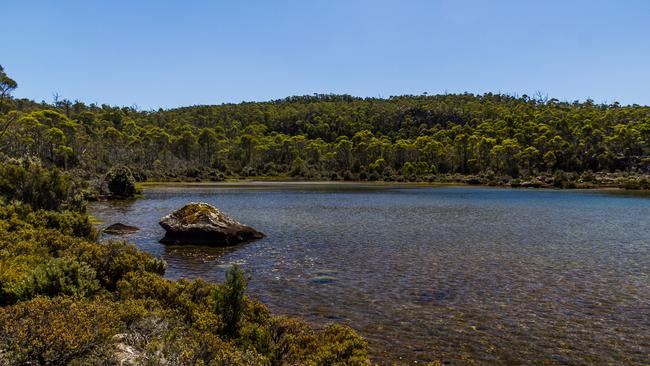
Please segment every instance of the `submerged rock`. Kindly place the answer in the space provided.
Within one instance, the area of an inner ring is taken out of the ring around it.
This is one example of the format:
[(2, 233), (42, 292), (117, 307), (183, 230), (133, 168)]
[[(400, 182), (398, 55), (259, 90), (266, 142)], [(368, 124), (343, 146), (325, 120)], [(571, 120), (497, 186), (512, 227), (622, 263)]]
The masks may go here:
[(310, 281), (313, 284), (329, 284), (334, 282), (337, 281), (337, 278), (333, 276), (323, 275), (319, 276), (317, 276), (312, 278)]
[(161, 243), (170, 244), (194, 244), (220, 246), (228, 246), (264, 237), (264, 235), (256, 230), (233, 219), (210, 204), (193, 202), (186, 205), (170, 214), (163, 217), (159, 223), (166, 231), (165, 237), (160, 240)]
[(123, 235), (137, 232), (139, 229), (138, 227), (127, 225), (120, 223), (115, 223), (103, 229), (102, 231), (108, 234), (115, 235)]

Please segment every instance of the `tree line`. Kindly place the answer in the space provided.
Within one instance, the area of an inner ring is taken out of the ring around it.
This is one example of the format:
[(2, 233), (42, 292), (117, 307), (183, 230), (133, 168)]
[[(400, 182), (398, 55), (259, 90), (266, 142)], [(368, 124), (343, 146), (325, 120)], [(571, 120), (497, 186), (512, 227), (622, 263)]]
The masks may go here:
[(650, 173), (650, 107), (637, 105), (597, 104), (590, 100), (572, 103), (538, 97), (485, 94), (406, 95), (387, 98), (359, 98), (346, 95), (299, 96), (266, 102), (195, 106), (143, 112), (132, 107), (118, 107), (60, 100), (50, 103), (11, 98), (8, 90), (16, 87), (15, 82), (2, 89), (2, 126), (6, 126), (0, 136), (0, 151), (10, 157), (32, 155), (53, 166), (101, 174), (116, 165), (127, 165), (139, 180), (209, 179), (218, 180), (226, 176), (289, 176), (311, 179), (417, 180), (452, 174), (492, 177), (526, 178), (563, 172), (586, 175), (597, 172), (616, 172), (646, 174)]

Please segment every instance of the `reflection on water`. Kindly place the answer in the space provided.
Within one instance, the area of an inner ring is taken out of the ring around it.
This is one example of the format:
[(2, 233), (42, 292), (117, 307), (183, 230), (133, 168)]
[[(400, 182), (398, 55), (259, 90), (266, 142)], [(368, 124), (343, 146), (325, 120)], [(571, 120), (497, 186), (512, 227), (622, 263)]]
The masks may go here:
[[(593, 191), (520, 190), (458, 187), (404, 187), (344, 184), (260, 184), (239, 186), (231, 185), (157, 187), (146, 190), (144, 199), (132, 202), (102, 202), (91, 205), (91, 212), (107, 224), (120, 221), (143, 229), (125, 237), (146, 251), (168, 260), (168, 278), (203, 278), (221, 281), (229, 263), (239, 263), (254, 275), (249, 291), (277, 313), (297, 315), (317, 323), (346, 322), (369, 339), (374, 357), (379, 362), (411, 363), (439, 359), (454, 364), (647, 364), (650, 354), (650, 199), (646, 196), (625, 196)], [(166, 246), (157, 242), (165, 233), (157, 224), (159, 218), (190, 201), (206, 201), (268, 235), (264, 239), (226, 249), (202, 247)]]

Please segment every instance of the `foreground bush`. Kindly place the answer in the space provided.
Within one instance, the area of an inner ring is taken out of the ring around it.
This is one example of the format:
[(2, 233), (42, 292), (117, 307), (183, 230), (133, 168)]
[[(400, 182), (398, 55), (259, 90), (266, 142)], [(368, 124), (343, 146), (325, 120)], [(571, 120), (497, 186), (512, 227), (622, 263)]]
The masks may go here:
[(150, 255), (123, 241), (93, 242), (94, 234), (86, 216), (77, 212), (34, 211), (28, 204), (17, 202), (0, 207), (0, 306), (0, 340), (0, 365), (98, 365), (369, 365), (367, 343), (349, 328), (344, 326), (330, 326), (319, 332), (298, 320), (271, 316), (266, 308), (258, 302), (245, 296), (248, 275), (237, 266), (230, 268), (222, 285), (199, 280), (171, 280), (161, 277), (165, 270), (165, 262)]
[(214, 310), (215, 313), (221, 314), (224, 324), (223, 332), (230, 337), (238, 335), (241, 324), (243, 313), (245, 309), (245, 302), (244, 291), (247, 289), (248, 279), (244, 271), (235, 264), (226, 274), (226, 280), (222, 287), (215, 289), (212, 294), (215, 305)]
[(99, 284), (97, 280), (95, 271), (86, 264), (77, 261), (71, 258), (54, 258), (34, 268), (26, 275), (24, 279), (8, 289), (8, 293), (16, 300), (26, 300), (41, 295), (52, 297), (59, 295), (66, 295), (78, 298), (82, 298), (91, 296), (99, 290)]
[(101, 302), (79, 301), (68, 298), (49, 298), (39, 297), (10, 307), (0, 308), (0, 347), (6, 353), (1, 356), (10, 365), (34, 364), (39, 365), (60, 365), (74, 363), (83, 364), (83, 360), (106, 352), (110, 338), (118, 331), (119, 322), (112, 306)]
[(96, 232), (87, 215), (76, 211), (64, 211), (60, 212), (41, 210), (34, 211), (31, 206), (20, 202), (13, 202), (9, 204), (2, 204), (4, 200), (0, 197), (0, 228), (7, 231), (17, 231), (20, 229), (32, 229), (36, 228), (49, 229), (53, 229), (62, 234), (74, 237), (80, 237), (90, 240), (94, 240), (96, 236)]
[(65, 255), (77, 258), (91, 266), (97, 272), (97, 278), (102, 286), (111, 291), (115, 289), (118, 281), (130, 272), (150, 272), (161, 275), (165, 273), (166, 266), (165, 262), (137, 249), (133, 246), (123, 241), (109, 241), (100, 245), (92, 243), (82, 243), (71, 247), (61, 252)]

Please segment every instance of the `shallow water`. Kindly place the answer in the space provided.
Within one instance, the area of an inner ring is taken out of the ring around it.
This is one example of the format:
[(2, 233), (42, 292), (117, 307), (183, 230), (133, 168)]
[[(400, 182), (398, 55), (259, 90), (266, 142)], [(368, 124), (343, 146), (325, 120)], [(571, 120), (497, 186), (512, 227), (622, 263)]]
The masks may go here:
[[(119, 222), (140, 227), (141, 231), (124, 237), (145, 250), (168, 261), (168, 278), (203, 278), (220, 282), (229, 263), (239, 263), (254, 276), (248, 291), (278, 314), (297, 315), (315, 323), (345, 322), (369, 339), (373, 358), (381, 363), (412, 363), (438, 359), (450, 364), (564, 364), (581, 365), (604, 364), (648, 364), (650, 359), (650, 196), (623, 195), (597, 191), (516, 190), (488, 188), (400, 186), (352, 184), (275, 184), (167, 186), (147, 188), (143, 199), (132, 202), (101, 202), (92, 204), (89, 211), (106, 224)], [(157, 243), (165, 232), (157, 223), (160, 217), (192, 201), (208, 202), (268, 235), (264, 239), (227, 249), (168, 246)]]

